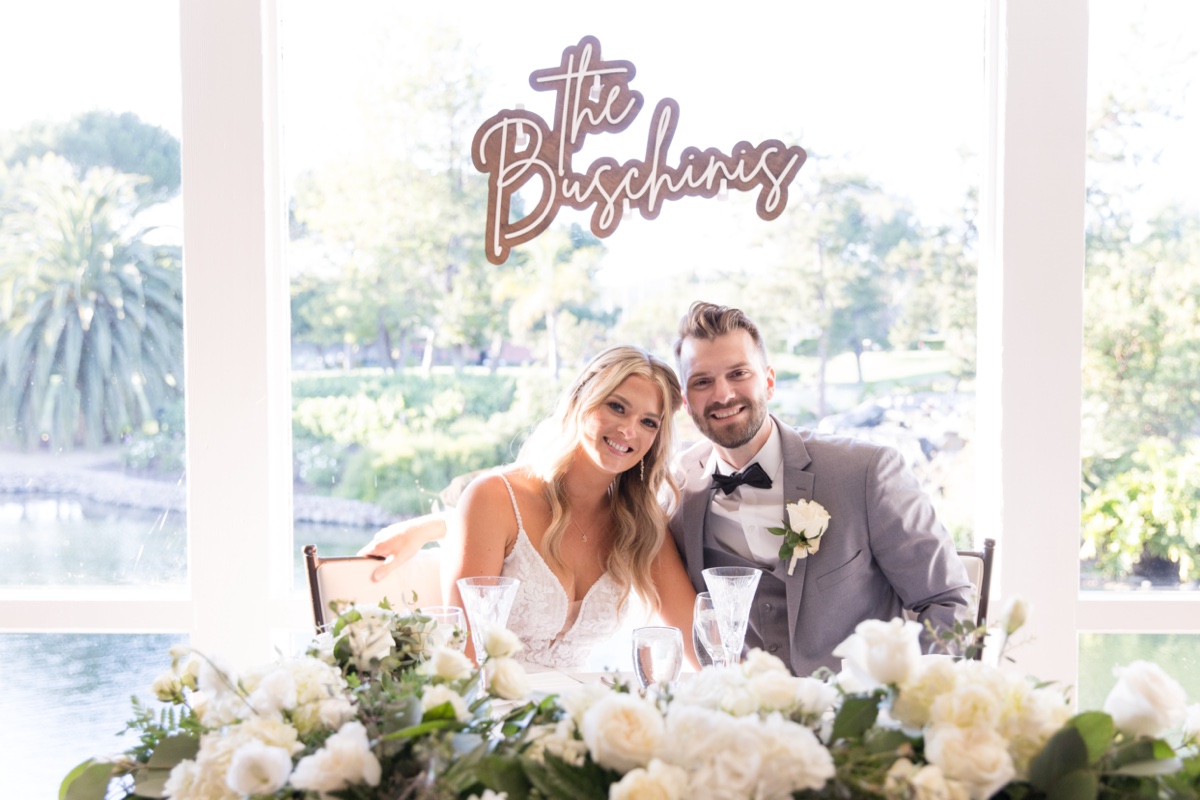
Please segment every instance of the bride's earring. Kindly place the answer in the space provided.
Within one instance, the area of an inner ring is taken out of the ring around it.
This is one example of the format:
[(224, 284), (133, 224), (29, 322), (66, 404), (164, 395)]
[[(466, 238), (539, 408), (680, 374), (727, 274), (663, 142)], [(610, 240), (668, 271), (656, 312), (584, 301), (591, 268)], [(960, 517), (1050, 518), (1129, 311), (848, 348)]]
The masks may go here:
[(639, 461), (640, 469), (640, 478), (644, 483), (645, 479), (645, 467), (644, 458)]

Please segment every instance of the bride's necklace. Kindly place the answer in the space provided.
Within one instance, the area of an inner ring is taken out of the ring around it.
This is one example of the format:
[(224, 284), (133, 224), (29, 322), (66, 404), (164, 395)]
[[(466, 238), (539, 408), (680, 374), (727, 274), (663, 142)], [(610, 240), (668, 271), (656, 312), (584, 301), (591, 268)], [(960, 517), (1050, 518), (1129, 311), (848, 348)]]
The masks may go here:
[(571, 522), (579, 532), (581, 535), (581, 539), (583, 543), (588, 543), (588, 531), (583, 528), (576, 518), (572, 515)]

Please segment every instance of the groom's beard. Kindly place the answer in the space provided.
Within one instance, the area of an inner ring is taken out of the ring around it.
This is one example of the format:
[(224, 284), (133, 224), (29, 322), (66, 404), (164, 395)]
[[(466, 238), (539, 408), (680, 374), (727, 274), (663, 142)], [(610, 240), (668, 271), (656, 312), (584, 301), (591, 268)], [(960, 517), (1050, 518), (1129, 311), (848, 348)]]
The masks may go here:
[[(761, 428), (767, 416), (767, 406), (765, 402), (759, 402), (746, 398), (739, 398), (733, 402), (724, 404), (714, 404), (707, 407), (699, 419), (693, 414), (693, 420), (701, 432), (715, 444), (728, 449), (734, 449), (742, 446), (751, 441)], [(731, 425), (723, 425), (717, 430), (709, 416), (715, 412), (733, 407), (744, 405), (746, 409), (745, 420), (739, 424)]]

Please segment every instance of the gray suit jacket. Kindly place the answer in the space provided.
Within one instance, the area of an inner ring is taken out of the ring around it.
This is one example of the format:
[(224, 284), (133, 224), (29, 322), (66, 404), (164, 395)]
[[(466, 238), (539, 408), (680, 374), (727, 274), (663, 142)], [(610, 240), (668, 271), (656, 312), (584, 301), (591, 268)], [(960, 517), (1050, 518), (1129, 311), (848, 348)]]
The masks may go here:
[[(827, 436), (791, 428), (777, 421), (782, 440), (786, 502), (814, 499), (830, 513), (830, 522), (817, 553), (798, 561), (791, 577), (782, 561), (763, 575), (747, 635), (747, 646), (765, 648), (785, 658), (796, 675), (807, 675), (822, 666), (841, 668), (831, 651), (852, 633), (857, 623), (868, 618), (891, 619), (907, 608), (940, 628), (966, 617), (973, 588), (949, 534), (938, 521), (930, 501), (896, 449), (849, 438)], [(670, 528), (696, 590), (705, 590), (702, 568), (744, 562), (734, 556), (704, 547), (704, 529), (712, 494), (705, 468), (713, 446), (706, 440), (684, 451), (675, 464), (682, 491), (681, 503), (671, 518)]]

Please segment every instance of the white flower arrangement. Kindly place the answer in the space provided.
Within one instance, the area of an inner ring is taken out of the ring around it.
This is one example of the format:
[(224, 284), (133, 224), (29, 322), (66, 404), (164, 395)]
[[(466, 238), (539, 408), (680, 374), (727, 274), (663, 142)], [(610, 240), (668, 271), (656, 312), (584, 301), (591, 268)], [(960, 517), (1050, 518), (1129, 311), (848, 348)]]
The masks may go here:
[[(1138, 661), (1120, 670), (1104, 710), (1073, 714), (1062, 691), (978, 661), (919, 655), (919, 626), (899, 620), (863, 622), (837, 650), (844, 660), (840, 676), (794, 677), (777, 657), (755, 650), (740, 664), (704, 670), (681, 683), (675, 694), (637, 693), (619, 679), (525, 702), (500, 713), (492, 698), (523, 698), (529, 682), (515, 656), (521, 643), (508, 632), (494, 632), (485, 643), (486, 686), (463, 655), (428, 647), (429, 619), (384, 608), (345, 610), (330, 633), (301, 657), (236, 673), (219, 661), (174, 648), (172, 667), (151, 688), (170, 707), (159, 716), (142, 707), (131, 725), (143, 742), (118, 759), (90, 759), (67, 776), (61, 793), (72, 800), (101, 800), (116, 797), (227, 800), (249, 797), (282, 800), (392, 800), (399, 797), (509, 800), (578, 798), (693, 800), (853, 797), (892, 800), (980, 800), (1002, 793), (1007, 797), (1196, 796), (1200, 789), (1200, 705), (1188, 706), (1181, 686), (1154, 665)], [(1002, 619), (1006, 640), (1023, 610)]]

